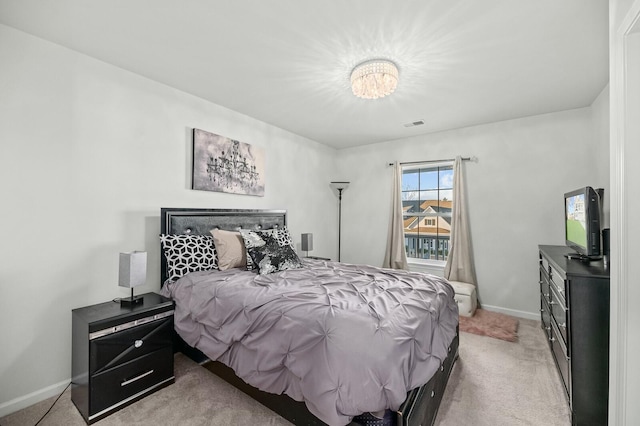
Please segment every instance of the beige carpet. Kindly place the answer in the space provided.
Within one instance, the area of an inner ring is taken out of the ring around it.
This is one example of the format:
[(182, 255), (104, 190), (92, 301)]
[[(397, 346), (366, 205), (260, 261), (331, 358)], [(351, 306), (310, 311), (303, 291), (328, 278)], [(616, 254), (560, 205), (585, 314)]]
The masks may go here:
[(518, 426), (522, 425), (569, 426), (570, 422), (568, 403), (545, 336), (539, 321), (519, 319), (519, 341), (515, 343), (463, 332), (460, 338), (460, 356), (454, 368), (445, 392), (436, 423), (439, 426), (459, 426), (463, 425), (484, 426)]
[[(519, 341), (514, 343), (463, 332), (460, 341), (460, 357), (456, 363), (444, 396), (436, 422), (436, 426), (480, 426), (525, 425), (570, 426), (568, 406), (539, 321), (520, 320)], [(288, 422), (182, 355), (177, 353), (175, 360), (176, 383), (155, 393), (93, 424), (97, 426), (150, 425), (222, 426), (233, 425), (291, 425)], [(70, 391), (66, 391), (40, 425), (84, 426), (84, 421), (70, 400)], [(0, 426), (33, 426), (56, 398), (52, 398), (0, 419)]]

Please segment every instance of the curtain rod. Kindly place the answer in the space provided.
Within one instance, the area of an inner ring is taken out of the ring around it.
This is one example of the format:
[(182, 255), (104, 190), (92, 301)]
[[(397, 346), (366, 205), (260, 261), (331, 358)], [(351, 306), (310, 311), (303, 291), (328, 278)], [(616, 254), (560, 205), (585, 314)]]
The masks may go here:
[[(455, 161), (455, 158), (453, 159), (430, 160), (423, 161), (401, 162), (398, 164), (403, 165), (422, 164), (429, 163), (444, 162), (451, 161), (451, 162)], [(477, 159), (474, 157), (462, 157), (461, 160), (464, 161), (474, 161)], [(394, 165), (394, 163), (389, 163), (388, 166)]]

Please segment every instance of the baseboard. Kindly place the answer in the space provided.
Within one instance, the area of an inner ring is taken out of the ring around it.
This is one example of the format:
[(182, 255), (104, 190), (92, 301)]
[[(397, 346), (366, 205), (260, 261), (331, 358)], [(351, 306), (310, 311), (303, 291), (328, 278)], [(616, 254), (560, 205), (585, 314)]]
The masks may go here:
[(494, 306), (486, 305), (482, 304), (481, 308), (488, 311), (496, 312), (508, 315), (525, 319), (540, 320), (540, 312), (533, 313), (505, 308)]
[(63, 381), (31, 393), (0, 404), (0, 418), (8, 415), (27, 407), (52, 397), (57, 396), (65, 389), (70, 382), (70, 378)]

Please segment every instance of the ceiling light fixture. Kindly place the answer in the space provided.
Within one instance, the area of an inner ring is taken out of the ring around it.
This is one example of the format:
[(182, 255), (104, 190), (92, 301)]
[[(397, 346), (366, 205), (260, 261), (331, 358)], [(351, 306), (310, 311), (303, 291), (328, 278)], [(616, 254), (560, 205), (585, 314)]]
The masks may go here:
[(397, 86), (398, 80), (398, 69), (392, 61), (377, 59), (364, 62), (356, 66), (351, 73), (351, 83), (353, 94), (358, 97), (366, 99), (375, 99), (383, 97), (393, 93)]

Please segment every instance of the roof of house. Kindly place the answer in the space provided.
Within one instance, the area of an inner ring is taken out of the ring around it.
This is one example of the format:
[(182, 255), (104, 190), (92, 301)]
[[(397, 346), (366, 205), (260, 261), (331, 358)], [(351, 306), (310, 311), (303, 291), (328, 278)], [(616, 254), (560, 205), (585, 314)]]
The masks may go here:
[[(452, 200), (426, 200), (421, 202), (420, 200), (403, 200), (403, 213), (407, 214), (414, 213), (422, 213), (428, 210), (437, 213), (451, 213), (452, 209)], [(419, 232), (414, 228), (408, 229), (412, 225), (418, 220), (418, 216), (411, 216), (403, 218), (403, 225), (405, 230), (405, 234)], [(451, 217), (447, 216), (439, 216), (449, 224), (451, 224)], [(420, 229), (426, 229), (430, 227), (420, 227)], [(445, 230), (445, 234), (449, 234), (449, 230)]]
[(452, 200), (426, 200), (422, 201), (418, 200), (403, 200), (403, 212), (407, 213), (418, 212), (422, 212), (430, 208), (437, 212), (444, 212), (451, 211), (452, 207)]

